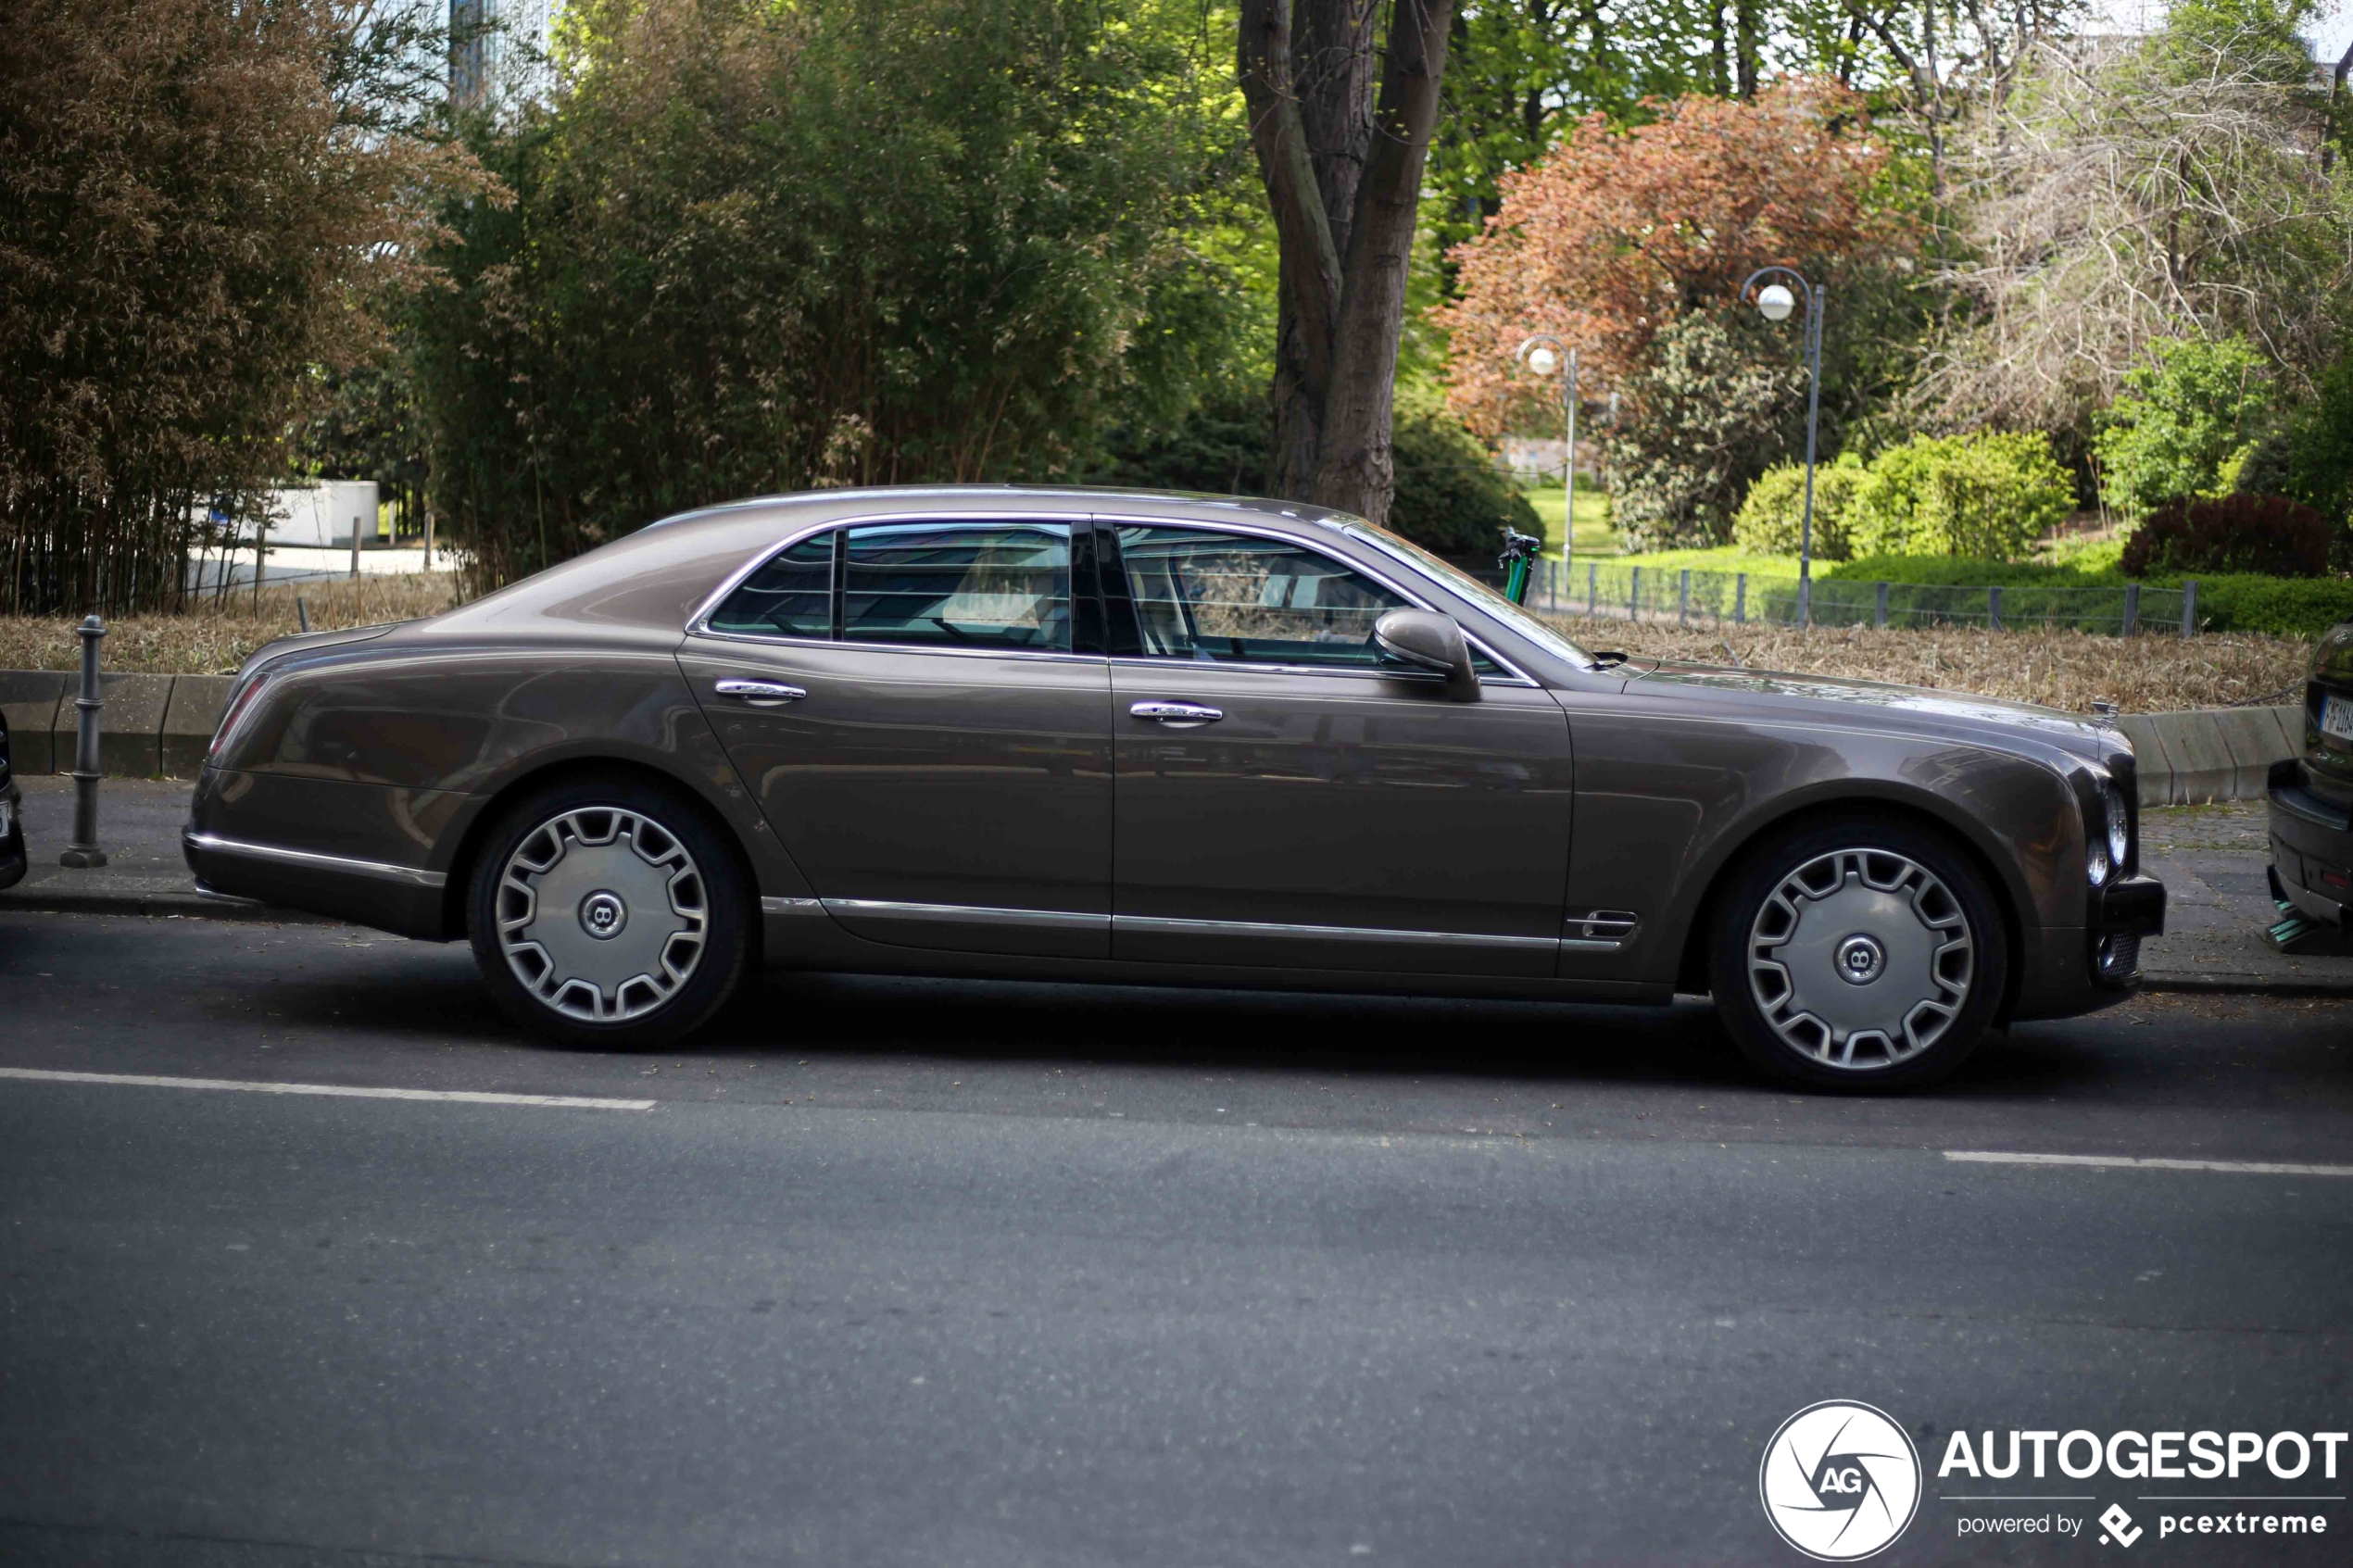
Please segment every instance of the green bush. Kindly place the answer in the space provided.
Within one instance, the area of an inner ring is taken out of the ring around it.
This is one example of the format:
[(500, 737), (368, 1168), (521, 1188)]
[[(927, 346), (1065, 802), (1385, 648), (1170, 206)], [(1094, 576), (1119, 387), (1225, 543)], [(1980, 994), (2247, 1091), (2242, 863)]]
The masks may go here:
[[(2140, 580), (2148, 587), (2172, 589), (2194, 578), (2198, 584), (2197, 617), (2205, 630), (2309, 638), (2353, 617), (2353, 579), (2287, 579), (2250, 574), (2165, 573)], [(2120, 584), (2129, 579), (2119, 570), (2086, 571), (2041, 563), (1908, 556), (1865, 557), (1832, 566), (1820, 574), (1821, 580), (1902, 584), (2040, 587), (2090, 587)]]
[(1498, 470), (1478, 440), (1458, 421), (1440, 408), (1400, 408), (1395, 416), (1392, 435), (1395, 489), (1387, 525), (1438, 554), (1462, 557), (1491, 555), (1501, 550), (1504, 527), (1541, 537), (1544, 528), (1529, 501), (1506, 475)]
[(1851, 550), (1865, 554), (1941, 555), (2009, 561), (2028, 553), (2036, 539), (2072, 509), (2073, 488), (2042, 433), (1985, 433), (1948, 437), (1919, 436), (1881, 453), (1869, 464), (1845, 508), (1845, 526)]
[[(2205, 630), (2302, 637), (2316, 636), (2330, 627), (2353, 619), (2353, 579), (2293, 579), (2239, 574), (2197, 577), (2197, 617)], [(2183, 578), (2151, 579), (2156, 586), (2180, 586)]]
[[(1784, 463), (1767, 470), (1751, 486), (1733, 521), (1733, 542), (1743, 549), (1756, 555), (1795, 555), (1800, 552), (1804, 531), (1805, 466)], [(1818, 466), (1815, 476), (1812, 553), (1816, 560), (1837, 562), (1848, 559), (1852, 552), (1846, 516), (1851, 500), (1867, 470), (1860, 458), (1849, 452), (1831, 464)]]
[(2130, 536), (2119, 565), (2128, 576), (2145, 577), (2154, 572), (2239, 572), (2287, 578), (2313, 578), (2326, 575), (2336, 529), (2318, 511), (2284, 496), (2232, 495), (2210, 499), (2176, 499), (2158, 508)]
[(2126, 390), (2104, 415), (2095, 446), (2106, 504), (2130, 517), (2139, 517), (2171, 500), (2221, 494), (2231, 488), (2230, 475), (2250, 454), (2253, 432), (2268, 403), (2266, 361), (2246, 339), (2235, 335), (2219, 340), (2169, 339), (2151, 344), (2153, 364), (2129, 372)]

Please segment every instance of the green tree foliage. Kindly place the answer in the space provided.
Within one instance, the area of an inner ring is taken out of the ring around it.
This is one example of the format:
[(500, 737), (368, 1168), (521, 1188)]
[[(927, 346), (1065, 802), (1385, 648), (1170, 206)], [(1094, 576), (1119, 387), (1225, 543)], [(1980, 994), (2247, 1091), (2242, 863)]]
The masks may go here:
[(2265, 359), (2246, 339), (2233, 335), (2212, 341), (2185, 338), (2160, 339), (2150, 345), (2150, 362), (2127, 373), (2124, 390), (2103, 415), (2095, 446), (2105, 502), (2129, 518), (2137, 518), (2170, 501), (2221, 494), (2230, 489), (2270, 403), (2270, 374)]
[(476, 132), (484, 157), (515, 193), (509, 208), (478, 202), (450, 215), (464, 242), (446, 256), (455, 282), (418, 320), (421, 387), (434, 423), (436, 508), (471, 546), (485, 582), (508, 580), (682, 508), (738, 495), (830, 484), (1068, 477), (1084, 469), (1103, 426), (1127, 418), (1173, 423), (1193, 388), (1217, 380), (1244, 315), (1227, 269), (1195, 242), (1216, 217), (1239, 144), (1231, 89), (1201, 67), (1197, 19), (1176, 5), (1113, 9), (1093, 0), (853, 0), (789, 8), (757, 0), (590, 0), (573, 12), (565, 88), (544, 115)]
[(1950, 437), (1917, 436), (1879, 455), (1869, 465), (1846, 510), (1847, 532), (1856, 555), (1934, 555), (2006, 561), (2018, 560), (2072, 508), (2072, 482), (2055, 458), (2044, 433), (1983, 433)]
[(1721, 544), (1730, 537), (1737, 505), (1755, 477), (1804, 438), (1804, 368), (1755, 320), (1754, 312), (1720, 308), (1691, 311), (1672, 320), (1651, 340), (1645, 367), (1620, 383), (1621, 399), (1639, 412), (1606, 429), (1601, 444), (1616, 525), (1626, 541), (1643, 549)]
[(251, 514), (261, 490), (286, 469), (288, 426), (321, 367), (353, 362), (374, 345), (371, 301), (414, 282), (423, 204), (473, 181), (469, 160), (434, 142), (420, 61), (438, 58), (434, 6), (286, 0), (233, 6), (211, 0), (25, 0), (0, 28), (0, 603), (19, 611), (154, 608), (182, 602), (185, 562), (214, 503)]
[[(2353, 358), (2340, 361), (2320, 377), (2314, 396), (2294, 407), (2256, 445), (2237, 469), (2236, 488), (2243, 494), (2284, 495), (2310, 507), (2336, 524), (2353, 523)], [(2339, 561), (2338, 571), (2353, 571), (2353, 561)]]

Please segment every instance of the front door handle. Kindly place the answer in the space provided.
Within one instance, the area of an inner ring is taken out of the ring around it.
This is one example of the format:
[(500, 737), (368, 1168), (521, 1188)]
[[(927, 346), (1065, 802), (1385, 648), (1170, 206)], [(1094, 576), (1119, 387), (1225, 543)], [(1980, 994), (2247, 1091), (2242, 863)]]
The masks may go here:
[(1130, 708), (1131, 716), (1174, 727), (1190, 727), (1223, 720), (1222, 709), (1189, 702), (1153, 699), (1136, 702)]
[(715, 682), (715, 689), (718, 695), (737, 699), (752, 706), (772, 707), (801, 699), (808, 696), (804, 688), (779, 683), (739, 678), (726, 678)]

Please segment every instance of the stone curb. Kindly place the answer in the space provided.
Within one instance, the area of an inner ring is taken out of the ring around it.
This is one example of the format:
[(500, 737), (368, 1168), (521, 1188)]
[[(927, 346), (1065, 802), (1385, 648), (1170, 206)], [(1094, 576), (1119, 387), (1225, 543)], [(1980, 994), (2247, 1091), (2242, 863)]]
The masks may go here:
[(2250, 974), (2171, 974), (2145, 975), (2141, 989), (2145, 992), (2215, 995), (2259, 995), (2286, 998), (2353, 998), (2353, 980), (2276, 980)]
[(41, 886), (26, 891), (10, 890), (0, 894), (0, 913), (18, 911), (144, 917), (173, 917), (259, 923), (337, 925), (346, 923), (327, 917), (194, 893), (62, 890)]

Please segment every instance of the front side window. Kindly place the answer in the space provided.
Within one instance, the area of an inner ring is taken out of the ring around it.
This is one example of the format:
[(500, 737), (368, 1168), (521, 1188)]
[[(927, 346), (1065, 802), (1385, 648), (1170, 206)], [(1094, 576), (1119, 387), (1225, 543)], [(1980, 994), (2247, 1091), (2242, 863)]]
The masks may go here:
[(1403, 597), (1337, 561), (1285, 541), (1167, 526), (1121, 527), (1121, 557), (1145, 655), (1202, 660), (1372, 668), (1379, 662), (1371, 636), (1375, 622), (1390, 609), (1411, 607)]
[(846, 641), (1069, 652), (1072, 646), (1070, 533), (1060, 523), (924, 523), (868, 524), (849, 529), (844, 570), (842, 634)]

